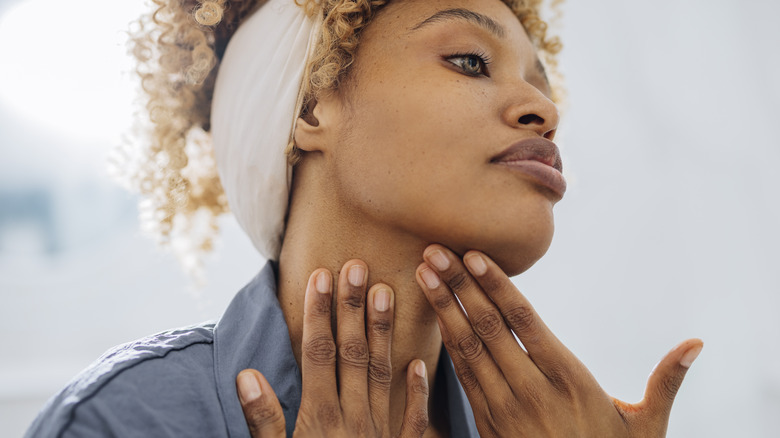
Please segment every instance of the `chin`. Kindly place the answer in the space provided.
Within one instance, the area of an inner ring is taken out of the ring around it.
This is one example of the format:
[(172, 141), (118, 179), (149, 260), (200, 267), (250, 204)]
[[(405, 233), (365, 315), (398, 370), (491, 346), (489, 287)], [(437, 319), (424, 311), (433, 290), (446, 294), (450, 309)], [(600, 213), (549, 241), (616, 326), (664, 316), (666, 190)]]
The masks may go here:
[(543, 229), (529, 235), (517, 236), (508, 236), (504, 235), (491, 239), (479, 238), (471, 245), (454, 245), (450, 247), (462, 257), (468, 250), (475, 250), (483, 252), (489, 257), (510, 277), (518, 275), (526, 271), (545, 255), (551, 243), (553, 235), (551, 228), (548, 233)]
[(514, 251), (504, 250), (498, 250), (494, 251), (488, 250), (483, 251), (496, 262), (499, 267), (510, 277), (518, 275), (528, 270), (539, 260), (543, 257), (549, 247), (549, 244), (542, 248), (534, 247), (536, 248), (515, 249)]
[(528, 270), (546, 254), (552, 242), (554, 231), (554, 222), (551, 214), (533, 221), (524, 221), (522, 226), (516, 226), (512, 232), (501, 232), (493, 235), (487, 239), (483, 237), (478, 243), (481, 248), (473, 248), (483, 252), (487, 255), (510, 277), (518, 275)]

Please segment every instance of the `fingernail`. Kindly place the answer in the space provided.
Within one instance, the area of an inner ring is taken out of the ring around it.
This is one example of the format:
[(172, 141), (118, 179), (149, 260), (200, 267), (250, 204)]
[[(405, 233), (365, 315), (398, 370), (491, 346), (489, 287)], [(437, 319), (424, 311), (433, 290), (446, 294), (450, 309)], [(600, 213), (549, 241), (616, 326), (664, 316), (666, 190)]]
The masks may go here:
[(348, 279), (349, 283), (353, 286), (358, 287), (363, 285), (365, 276), (365, 268), (361, 265), (354, 265), (349, 268)]
[(487, 270), (487, 267), (485, 262), (481, 256), (477, 254), (470, 254), (465, 258), (465, 262), (473, 274), (480, 276), (485, 274)]
[(238, 387), (241, 400), (245, 403), (251, 402), (259, 398), (262, 394), (259, 383), (256, 378), (252, 373), (247, 372), (239, 374), (238, 379)]
[(418, 360), (418, 362), (415, 366), (415, 372), (419, 377), (426, 378), (426, 367), (424, 362), (420, 360)]
[(444, 271), (448, 269), (450, 265), (450, 263), (446, 256), (439, 250), (435, 250), (429, 254), (429, 259), (432, 264), (440, 271)]
[(328, 276), (325, 272), (320, 272), (317, 276), (315, 283), (316, 289), (319, 293), (328, 293), (330, 289), (330, 280)]
[(680, 361), (680, 365), (686, 368), (690, 368), (692, 364), (699, 355), (704, 345), (697, 345), (686, 352), (682, 357)]
[(421, 276), (424, 282), (429, 289), (433, 289), (437, 288), (440, 284), (439, 278), (437, 274), (431, 270), (426, 268), (421, 271)]
[(375, 309), (380, 312), (388, 311), (390, 304), (390, 298), (389, 291), (383, 288), (375, 292), (374, 297), (374, 301), (373, 299)]

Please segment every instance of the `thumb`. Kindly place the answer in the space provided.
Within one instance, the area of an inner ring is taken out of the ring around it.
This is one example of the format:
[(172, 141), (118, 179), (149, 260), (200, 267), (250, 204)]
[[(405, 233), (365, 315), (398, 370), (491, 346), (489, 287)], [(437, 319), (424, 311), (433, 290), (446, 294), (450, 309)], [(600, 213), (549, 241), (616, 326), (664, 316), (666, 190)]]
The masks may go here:
[(270, 385), (262, 374), (255, 370), (247, 369), (240, 372), (236, 379), (237, 390), (247, 424), (252, 438), (270, 438), (285, 437), (285, 419), (279, 401)]
[(671, 350), (657, 365), (649, 377), (643, 402), (647, 413), (658, 421), (663, 421), (664, 428), (668, 421), (674, 399), (688, 370), (703, 348), (703, 341), (699, 339), (690, 339), (681, 343)]

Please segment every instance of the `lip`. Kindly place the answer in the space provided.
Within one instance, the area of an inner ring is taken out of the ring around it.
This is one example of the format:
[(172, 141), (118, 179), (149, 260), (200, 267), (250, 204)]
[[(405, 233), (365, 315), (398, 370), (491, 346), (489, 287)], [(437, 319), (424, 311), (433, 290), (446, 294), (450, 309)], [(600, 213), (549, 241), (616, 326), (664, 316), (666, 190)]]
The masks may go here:
[(495, 164), (502, 165), (531, 177), (538, 183), (562, 197), (566, 190), (567, 185), (562, 173), (562, 161), (558, 147), (552, 141), (538, 137), (522, 140), (514, 144), (492, 158), (490, 162)]

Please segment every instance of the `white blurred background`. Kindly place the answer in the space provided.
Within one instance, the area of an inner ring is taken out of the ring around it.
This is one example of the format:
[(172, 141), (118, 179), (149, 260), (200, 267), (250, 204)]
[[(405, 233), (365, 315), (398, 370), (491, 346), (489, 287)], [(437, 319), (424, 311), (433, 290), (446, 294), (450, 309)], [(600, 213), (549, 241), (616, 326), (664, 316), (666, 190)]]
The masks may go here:
[[(688, 337), (702, 337), (706, 345), (679, 393), (669, 428), (669, 437), (780, 437), (780, 171), (780, 54), (780, 2), (765, 0), (698, 0), (676, 1), (598, 0), (566, 3), (561, 31), (566, 48), (561, 59), (571, 99), (560, 136), (571, 189), (556, 208), (557, 234), (547, 257), (515, 280), (556, 333), (582, 359), (609, 393), (631, 402), (640, 399), (651, 367), (676, 343)], [(195, 291), (171, 255), (159, 252), (138, 230), (136, 200), (106, 177), (105, 156), (129, 124), (132, 90), (123, 32), (142, 7), (140, 0), (63, 2), (54, 0), (0, 0), (0, 333), (0, 436), (20, 436), (44, 402), (74, 375), (111, 346), (161, 330), (219, 317), (232, 295), (258, 271), (263, 262), (231, 219), (225, 218), (222, 241), (207, 267), (207, 287)]]

